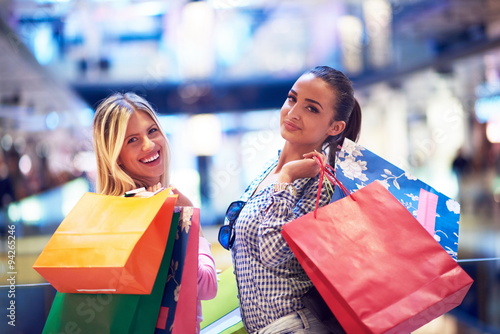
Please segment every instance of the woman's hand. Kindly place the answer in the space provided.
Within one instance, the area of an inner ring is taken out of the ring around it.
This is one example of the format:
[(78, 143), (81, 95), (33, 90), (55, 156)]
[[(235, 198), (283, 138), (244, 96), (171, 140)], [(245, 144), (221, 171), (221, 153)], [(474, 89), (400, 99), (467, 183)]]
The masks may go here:
[(170, 185), (171, 188), (173, 193), (178, 195), (178, 197), (175, 205), (178, 206), (193, 206), (192, 202), (176, 188), (172, 185)]
[(158, 184), (148, 187), (147, 190), (148, 192), (152, 192), (152, 193), (162, 190), (163, 188), (160, 182), (156, 183)]
[(315, 156), (325, 163), (326, 159), (325, 155), (316, 151), (304, 154), (302, 160), (297, 160), (291, 161), (287, 163), (282, 167), (278, 181), (279, 182), (290, 183), (300, 178), (311, 178), (316, 176), (320, 171), (320, 167), (314, 158)]
[(148, 187), (146, 190), (135, 193), (134, 197), (146, 198), (149, 197), (153, 196), (155, 193), (163, 189), (164, 189), (161, 184), (162, 183), (156, 183), (158, 184)]

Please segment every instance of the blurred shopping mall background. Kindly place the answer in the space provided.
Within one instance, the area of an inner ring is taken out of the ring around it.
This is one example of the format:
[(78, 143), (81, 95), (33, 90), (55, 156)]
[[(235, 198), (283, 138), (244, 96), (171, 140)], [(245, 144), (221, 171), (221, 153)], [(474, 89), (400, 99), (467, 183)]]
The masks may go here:
[[(475, 282), (461, 306), (422, 329), (420, 333), (500, 333), (500, 135), (500, 0), (160, 0), (0, 0), (0, 252), (1, 333), (39, 333), (54, 292), (31, 267), (52, 232), (84, 192), (93, 190), (95, 168), (90, 129), (94, 108), (100, 99), (116, 91), (136, 91), (156, 106), (172, 146), (173, 183), (201, 206), (203, 230), (213, 244), (219, 270), (230, 266), (230, 256), (216, 242), (217, 229), (228, 204), (238, 197), (266, 160), (273, 156), (282, 143), (277, 129), (278, 111), (295, 79), (305, 70), (317, 65), (329, 65), (345, 72), (353, 80), (364, 115), (361, 144), (411, 173), (461, 203), (459, 258)], [(5, 313), (9, 286), (7, 236), (14, 230), (16, 237), (17, 326), (8, 326)]]

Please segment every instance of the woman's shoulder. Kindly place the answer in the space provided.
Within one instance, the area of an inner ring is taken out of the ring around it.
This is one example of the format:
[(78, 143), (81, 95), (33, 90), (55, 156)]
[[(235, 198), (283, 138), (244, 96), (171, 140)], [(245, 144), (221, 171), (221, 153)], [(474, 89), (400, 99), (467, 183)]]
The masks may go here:
[(253, 193), (253, 191), (260, 183), (265, 177), (267, 175), (271, 172), (270, 171), (276, 167), (278, 161), (279, 153), (278, 155), (268, 160), (264, 163), (263, 167), (259, 173), (252, 181), (245, 190), (245, 194), (251, 192), (249, 193)]

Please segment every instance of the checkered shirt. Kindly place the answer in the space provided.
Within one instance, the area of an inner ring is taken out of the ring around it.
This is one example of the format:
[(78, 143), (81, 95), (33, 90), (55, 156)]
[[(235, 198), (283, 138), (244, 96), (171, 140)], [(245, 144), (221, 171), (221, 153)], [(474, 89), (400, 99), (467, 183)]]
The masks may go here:
[[(235, 224), (235, 240), (232, 250), (232, 255), (239, 291), (239, 296), (243, 322), (250, 333), (258, 330), (268, 325), (281, 317), (304, 307), (300, 297), (313, 285), (284, 239), (281, 234), (283, 225), (315, 209), (319, 177), (299, 179), (292, 183), (298, 192), (295, 196), (290, 192), (286, 190), (275, 192), (272, 184), (251, 196), (259, 184), (277, 166), (277, 158), (250, 185), (240, 199), (247, 202), (240, 214)], [(324, 187), (321, 194), (319, 205), (323, 206), (329, 203), (331, 196)]]

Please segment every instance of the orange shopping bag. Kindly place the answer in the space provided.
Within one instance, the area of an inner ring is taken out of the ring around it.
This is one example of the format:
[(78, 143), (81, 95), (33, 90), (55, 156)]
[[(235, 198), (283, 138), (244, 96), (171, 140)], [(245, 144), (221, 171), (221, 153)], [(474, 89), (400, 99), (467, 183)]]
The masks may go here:
[(131, 294), (150, 294), (164, 253), (170, 229), (173, 211), (177, 196), (173, 194), (167, 189), (149, 198), (129, 198), (91, 193), (85, 193), (59, 226), (32, 267), (60, 292), (71, 293), (108, 293)]

